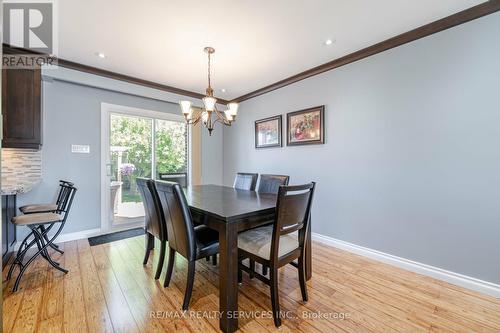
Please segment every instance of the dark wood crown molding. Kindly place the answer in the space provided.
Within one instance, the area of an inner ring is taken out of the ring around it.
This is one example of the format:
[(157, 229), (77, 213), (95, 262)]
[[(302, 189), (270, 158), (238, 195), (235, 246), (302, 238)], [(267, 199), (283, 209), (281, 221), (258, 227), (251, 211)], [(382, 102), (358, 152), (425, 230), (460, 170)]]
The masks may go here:
[[(206, 96), (202, 94), (190, 91), (142, 79), (111, 71), (66, 60), (64, 59), (58, 58), (58, 66), (109, 78), (122, 81), (147, 87), (163, 91), (200, 99)], [(4, 54), (41, 54), (28, 49), (13, 47), (3, 43), (3, 50)], [(230, 102), (224, 99), (217, 98), (217, 102), (221, 104), (226, 104)]]
[(470, 21), (496, 12), (500, 10), (500, 0), (491, 0), (425, 25), (368, 47), (310, 69), (282, 80), (239, 97), (232, 100), (234, 102), (241, 102), (267, 93), (305, 79), (360, 60), (368, 57), (405, 44), (445, 30)]

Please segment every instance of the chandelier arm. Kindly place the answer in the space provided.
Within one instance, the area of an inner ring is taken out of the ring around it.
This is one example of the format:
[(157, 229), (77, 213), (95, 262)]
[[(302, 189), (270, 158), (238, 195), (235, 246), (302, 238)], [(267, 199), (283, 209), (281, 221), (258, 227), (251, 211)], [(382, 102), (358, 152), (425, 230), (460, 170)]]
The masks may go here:
[(215, 105), (214, 109), (218, 119), (220, 123), (224, 124), (225, 125), (231, 125), (232, 122), (227, 119), (223, 113), (218, 110), (216, 106)]
[(185, 122), (189, 125), (195, 125), (200, 121), (201, 117), (201, 113), (199, 113), (199, 114), (192, 118), (188, 120), (189, 119), (185, 119)]

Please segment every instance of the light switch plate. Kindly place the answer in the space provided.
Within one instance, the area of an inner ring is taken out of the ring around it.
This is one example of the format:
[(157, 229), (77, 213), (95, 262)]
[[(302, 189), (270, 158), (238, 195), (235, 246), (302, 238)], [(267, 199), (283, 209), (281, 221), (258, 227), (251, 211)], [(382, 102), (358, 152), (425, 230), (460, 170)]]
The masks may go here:
[(71, 145), (71, 152), (74, 153), (89, 154), (90, 152), (90, 146), (88, 145)]

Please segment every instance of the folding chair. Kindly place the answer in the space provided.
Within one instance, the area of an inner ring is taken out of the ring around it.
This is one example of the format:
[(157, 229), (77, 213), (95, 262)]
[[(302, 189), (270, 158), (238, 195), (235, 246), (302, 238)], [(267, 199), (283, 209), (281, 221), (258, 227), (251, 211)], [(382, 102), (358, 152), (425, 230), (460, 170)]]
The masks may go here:
[[(31, 233), (27, 235), (22, 242), (15, 259), (10, 268), (7, 277), (7, 281), (11, 278), (15, 267), (17, 266), (21, 269), (17, 277), (13, 288), (13, 292), (17, 292), (22, 277), (29, 266), (33, 263), (36, 258), (40, 255), (50, 263), (55, 268), (65, 273), (69, 272), (61, 266), (50, 257), (47, 248), (51, 246), (63, 229), (69, 214), (73, 201), (77, 189), (70, 183), (64, 182), (61, 187), (59, 202), (55, 211), (51, 212), (35, 213), (20, 215), (12, 218), (12, 223), (19, 226), (24, 225), (31, 229)], [(35, 244), (39, 250), (24, 263), (24, 258), (27, 253)], [(59, 227), (52, 237), (48, 235), (49, 231), (57, 224)], [(29, 241), (31, 235), (33, 239)]]

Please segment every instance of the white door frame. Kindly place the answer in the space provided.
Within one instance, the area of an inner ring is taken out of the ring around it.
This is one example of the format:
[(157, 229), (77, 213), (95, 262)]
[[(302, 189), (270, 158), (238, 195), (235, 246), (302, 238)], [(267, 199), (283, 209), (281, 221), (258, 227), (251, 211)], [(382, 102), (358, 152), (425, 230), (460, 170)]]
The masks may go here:
[[(101, 232), (105, 233), (108, 232), (129, 229), (134, 227), (143, 226), (144, 222), (129, 223), (122, 226), (113, 226), (109, 218), (110, 202), (110, 198), (108, 168), (110, 164), (110, 147), (109, 143), (110, 135), (110, 114), (120, 114), (139, 117), (166, 120), (184, 122), (183, 116), (169, 113), (119, 105), (105, 103), (101, 103), (101, 189)], [(188, 126), (188, 182), (191, 177), (190, 159), (191, 146), (191, 139), (190, 130)], [(155, 170), (152, 170), (152, 177), (154, 174)], [(154, 150), (154, 144), (152, 148)], [(153, 152), (154, 159), (154, 151)]]

